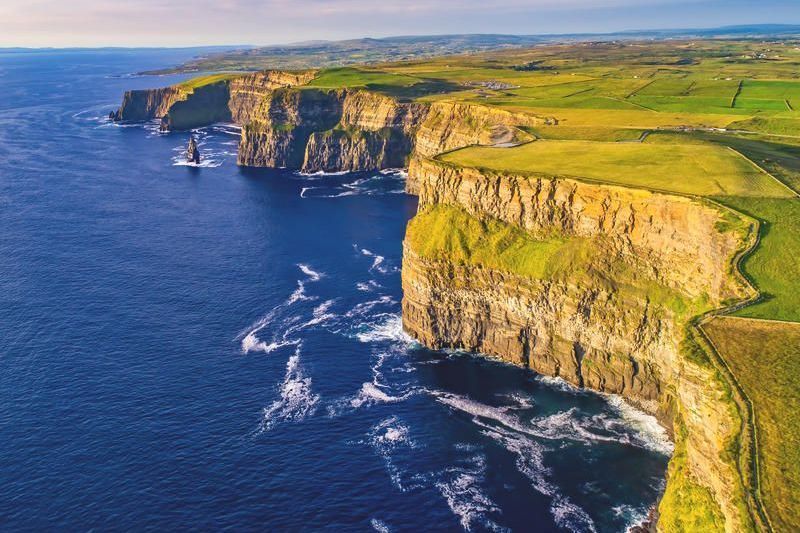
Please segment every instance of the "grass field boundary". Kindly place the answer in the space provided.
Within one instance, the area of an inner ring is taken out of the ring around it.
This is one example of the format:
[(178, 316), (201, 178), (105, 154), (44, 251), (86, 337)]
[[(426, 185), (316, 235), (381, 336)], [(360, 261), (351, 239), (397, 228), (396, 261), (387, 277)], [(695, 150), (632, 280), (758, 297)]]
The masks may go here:
[[(731, 314), (742, 308), (759, 302), (763, 296), (754, 281), (746, 273), (742, 267), (744, 262), (761, 244), (761, 223), (756, 219), (715, 201), (710, 201), (751, 221), (751, 237), (748, 245), (738, 252), (733, 261), (734, 271), (751, 291), (751, 295), (726, 307), (709, 311), (693, 319), (693, 326), (707, 344), (707, 349), (716, 365), (736, 391), (737, 404), (743, 408), (742, 433), (739, 440), (739, 459), (741, 464), (744, 456), (749, 456), (749, 465), (744, 469), (738, 463), (737, 468), (743, 481), (752, 478), (755, 486), (749, 490), (748, 507), (754, 522), (761, 524), (766, 531), (773, 532), (774, 528), (763, 501), (761, 470), (759, 455), (759, 442), (755, 410), (752, 402), (734, 373), (711, 338), (703, 328), (704, 324), (715, 318), (724, 316), (728, 319)], [(741, 438), (749, 438), (749, 442), (747, 447)], [(744, 470), (751, 471), (753, 473), (746, 477)]]
[(631, 92), (625, 96), (625, 99), (631, 98), (633, 96), (637, 94), (637, 93), (653, 84), (657, 79), (658, 78), (653, 78), (655, 79), (652, 79), (646, 83), (638, 87)]
[(800, 194), (786, 183), (759, 165), (754, 161), (739, 151), (731, 147), (726, 145), (727, 148), (745, 160), (751, 165), (773, 179), (776, 182), (786, 189), (791, 193), (793, 198), (800, 198)]
[(588, 87), (590, 88), (583, 89), (563, 96), (560, 98), (568, 98), (576, 96), (587, 92), (593, 91), (597, 88), (593, 87)]
[(606, 98), (611, 100), (616, 101), (637, 107), (647, 111), (653, 112), (657, 112), (656, 110), (645, 106), (636, 102), (630, 101), (626, 99), (621, 99), (613, 97), (608, 96), (604, 96), (601, 98)]
[(735, 108), (736, 102), (742, 91), (743, 85), (743, 80), (740, 80), (738, 85), (737, 90), (731, 100), (730, 108)]
[[(453, 153), (463, 149), (475, 147), (490, 148), (494, 146), (488, 145), (473, 144), (466, 146), (453, 148), (426, 159), (440, 165), (452, 168), (467, 168), (475, 170), (487, 175), (500, 175), (549, 180), (568, 180), (595, 185), (637, 191), (644, 191), (657, 194), (680, 197), (706, 203), (710, 203), (741, 215), (741, 213), (714, 200), (709, 196), (703, 196), (687, 193), (657, 188), (645, 185), (634, 186), (620, 183), (612, 183), (604, 180), (587, 177), (561, 174), (550, 174), (520, 170), (516, 170), (504, 174), (503, 171), (483, 167), (460, 165), (439, 159), (441, 156)], [(542, 142), (532, 139), (515, 146), (521, 146), (534, 142)]]
[(756, 317), (752, 317), (732, 315), (725, 315), (725, 319), (729, 319), (745, 321), (752, 321), (761, 322), (769, 324), (779, 324), (796, 325), (800, 325), (800, 321), (793, 321), (787, 320), (775, 319)]

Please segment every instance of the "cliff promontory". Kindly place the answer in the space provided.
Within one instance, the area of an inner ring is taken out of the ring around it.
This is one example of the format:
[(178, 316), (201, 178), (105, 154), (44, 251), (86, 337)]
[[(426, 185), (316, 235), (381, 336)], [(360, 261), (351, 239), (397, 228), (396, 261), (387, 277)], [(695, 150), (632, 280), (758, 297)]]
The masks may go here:
[(419, 193), (419, 213), (408, 225), (402, 270), (404, 327), (415, 339), (432, 348), (458, 348), (487, 354), (579, 386), (621, 395), (673, 427), (676, 443), (659, 524), (662, 530), (692, 530), (696, 526), (737, 532), (755, 527), (745, 505), (747, 481), (738, 468), (735, 443), (740, 435), (741, 417), (726, 380), (692, 340), (691, 317), (750, 294), (750, 288), (731, 274), (732, 259), (748, 244), (752, 228), (748, 219), (709, 201), (567, 179), (489, 173), (418, 158), (411, 164), (409, 186)]
[(513, 143), (528, 137), (519, 127), (534, 125), (542, 121), (531, 116), (456, 102), (409, 102), (387, 95), (360, 89), (327, 89), (308, 86), (317, 73), (310, 71), (293, 72), (265, 71), (241, 76), (215, 77), (161, 89), (130, 91), (125, 93), (121, 107), (110, 115), (116, 121), (161, 120), (161, 130), (186, 130), (219, 122), (233, 122), (243, 126), (237, 161), (242, 166), (283, 167), (307, 172), (396, 168), (407, 166), (412, 154), (432, 155), (456, 148), (476, 144)]

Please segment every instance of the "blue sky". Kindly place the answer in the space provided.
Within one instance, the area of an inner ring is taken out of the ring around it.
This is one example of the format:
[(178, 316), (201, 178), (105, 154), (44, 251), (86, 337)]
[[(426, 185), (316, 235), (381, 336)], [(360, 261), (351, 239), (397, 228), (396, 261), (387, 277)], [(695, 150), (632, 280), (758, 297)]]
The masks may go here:
[(367, 36), (456, 33), (504, 33), (529, 34), (579, 32), (604, 32), (631, 29), (706, 27), (755, 23), (800, 23), (800, 0), (683, 0), (671, 2), (660, 0), (150, 0), (0, 0), (0, 46), (169, 46), (231, 44), (273, 44), (315, 39), (337, 39)]

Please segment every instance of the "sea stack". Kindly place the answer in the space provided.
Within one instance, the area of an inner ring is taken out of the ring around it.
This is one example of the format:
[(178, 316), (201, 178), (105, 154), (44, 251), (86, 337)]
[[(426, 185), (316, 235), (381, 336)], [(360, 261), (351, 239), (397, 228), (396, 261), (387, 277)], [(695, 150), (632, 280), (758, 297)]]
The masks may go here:
[(200, 152), (196, 141), (193, 135), (190, 139), (186, 152), (187, 162), (198, 164), (200, 163)]

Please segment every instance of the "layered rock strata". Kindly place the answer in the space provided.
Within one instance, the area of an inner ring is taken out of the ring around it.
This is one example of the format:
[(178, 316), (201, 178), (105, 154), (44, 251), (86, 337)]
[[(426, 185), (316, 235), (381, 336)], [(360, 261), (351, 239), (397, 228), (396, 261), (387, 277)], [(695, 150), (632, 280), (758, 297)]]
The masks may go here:
[(162, 130), (185, 130), (220, 122), (232, 122), (242, 125), (238, 162), (242, 166), (290, 168), (307, 172), (343, 170), (367, 170), (406, 167), (412, 154), (431, 155), (473, 144), (516, 143), (526, 135), (518, 128), (542, 122), (534, 117), (455, 102), (418, 103), (401, 101), (390, 96), (358, 89), (323, 89), (304, 86), (317, 75), (312, 71), (293, 72), (265, 71), (206, 84), (191, 89), (184, 85), (146, 91), (130, 91), (125, 94), (122, 105), (110, 118), (120, 121), (140, 121), (160, 119)]

